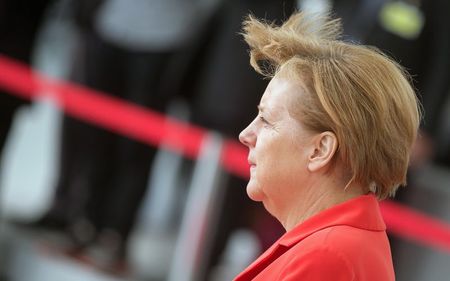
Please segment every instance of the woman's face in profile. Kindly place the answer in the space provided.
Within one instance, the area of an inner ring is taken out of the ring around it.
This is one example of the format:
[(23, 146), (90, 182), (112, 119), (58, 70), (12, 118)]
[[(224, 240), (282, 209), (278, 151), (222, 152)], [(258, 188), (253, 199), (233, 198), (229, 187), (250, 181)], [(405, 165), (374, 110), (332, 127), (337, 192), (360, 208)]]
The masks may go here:
[(283, 214), (289, 203), (299, 199), (295, 194), (300, 194), (301, 190), (308, 186), (308, 179), (307, 160), (311, 153), (314, 153), (313, 133), (305, 129), (300, 120), (290, 114), (288, 108), (299, 101), (293, 99), (302, 99), (302, 89), (299, 84), (276, 76), (270, 82), (260, 102), (258, 115), (247, 128), (242, 131), (239, 137), (240, 141), (249, 148), (248, 160), (250, 165), (250, 179), (247, 186), (247, 194), (252, 200), (262, 201), (266, 209), (276, 217)]

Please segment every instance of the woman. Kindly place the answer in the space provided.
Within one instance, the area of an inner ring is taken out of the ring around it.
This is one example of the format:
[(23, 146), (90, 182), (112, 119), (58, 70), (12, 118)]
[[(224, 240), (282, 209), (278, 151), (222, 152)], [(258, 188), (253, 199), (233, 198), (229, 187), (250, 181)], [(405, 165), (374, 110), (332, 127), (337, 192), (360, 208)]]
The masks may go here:
[(256, 280), (395, 280), (390, 248), (377, 201), (394, 194), (399, 185), (404, 185), (411, 147), (416, 138), (420, 117), (417, 99), (406, 74), (400, 66), (375, 49), (338, 40), (340, 29), (339, 21), (296, 13), (280, 27), (264, 23), (250, 16), (244, 24), (244, 37), (251, 49), (251, 65), (259, 72), (272, 78), (260, 102), (258, 116), (240, 135), (240, 141), (248, 147), (251, 176), (246, 190), (251, 199), (262, 202), (265, 208), (283, 225), (287, 232), (277, 242), (235, 279), (235, 281)]

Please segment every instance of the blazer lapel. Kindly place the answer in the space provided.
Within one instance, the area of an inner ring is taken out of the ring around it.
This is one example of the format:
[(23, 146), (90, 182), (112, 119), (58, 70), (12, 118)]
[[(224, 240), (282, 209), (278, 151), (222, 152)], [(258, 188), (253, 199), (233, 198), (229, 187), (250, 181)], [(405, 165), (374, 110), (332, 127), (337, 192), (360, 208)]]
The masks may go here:
[(240, 274), (233, 281), (246, 281), (251, 280), (259, 274), (263, 270), (269, 266), (270, 264), (287, 251), (291, 247), (288, 247), (281, 245), (278, 242), (273, 245), (266, 251), (254, 262), (249, 266)]

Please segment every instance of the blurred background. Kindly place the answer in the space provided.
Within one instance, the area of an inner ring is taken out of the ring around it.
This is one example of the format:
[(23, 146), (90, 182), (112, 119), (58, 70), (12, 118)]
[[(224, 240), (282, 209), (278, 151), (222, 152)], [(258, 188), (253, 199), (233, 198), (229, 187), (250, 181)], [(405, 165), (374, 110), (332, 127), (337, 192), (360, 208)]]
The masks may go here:
[[(32, 101), (16, 97), (13, 90), (0, 83), (0, 281), (57, 280), (118, 280), (223, 281), (232, 279), (283, 233), (283, 228), (258, 205), (246, 198), (246, 179), (222, 167), (222, 152), (229, 139), (237, 140), (238, 133), (256, 116), (256, 107), (267, 83), (251, 69), (246, 46), (239, 34), (243, 18), (249, 13), (279, 23), (297, 9), (320, 13), (330, 13), (342, 18), (345, 40), (376, 46), (394, 58), (410, 72), (425, 113), (419, 138), (414, 148), (408, 186), (398, 191), (395, 201), (450, 224), (450, 16), (450, 0), (408, 1), (368, 0), (83, 0), (0, 0), (0, 55), (26, 64), (50, 77), (82, 85), (99, 91), (106, 97), (133, 104), (136, 108), (155, 111), (210, 130), (196, 157), (186, 157), (170, 148), (170, 140), (160, 140), (158, 147), (122, 134), (112, 126), (104, 128), (62, 110), (57, 95), (47, 88)], [(396, 235), (390, 235), (397, 280), (450, 280), (450, 248), (434, 247)]]

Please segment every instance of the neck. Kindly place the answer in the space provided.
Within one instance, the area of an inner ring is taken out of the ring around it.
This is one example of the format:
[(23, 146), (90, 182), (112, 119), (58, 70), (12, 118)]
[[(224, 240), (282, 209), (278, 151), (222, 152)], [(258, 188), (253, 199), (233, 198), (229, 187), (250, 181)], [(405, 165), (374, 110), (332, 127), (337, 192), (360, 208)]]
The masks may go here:
[(306, 220), (322, 211), (331, 207), (349, 200), (358, 196), (363, 195), (363, 190), (360, 186), (353, 184), (349, 186), (345, 189), (345, 184), (331, 180), (330, 178), (326, 178), (320, 181), (317, 181), (309, 185), (306, 191), (302, 195), (295, 196), (294, 203), (284, 218), (280, 220), (284, 228), (288, 231), (292, 229)]

